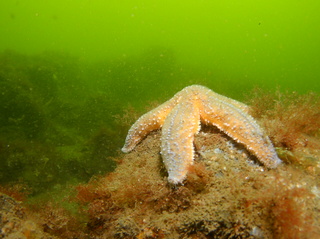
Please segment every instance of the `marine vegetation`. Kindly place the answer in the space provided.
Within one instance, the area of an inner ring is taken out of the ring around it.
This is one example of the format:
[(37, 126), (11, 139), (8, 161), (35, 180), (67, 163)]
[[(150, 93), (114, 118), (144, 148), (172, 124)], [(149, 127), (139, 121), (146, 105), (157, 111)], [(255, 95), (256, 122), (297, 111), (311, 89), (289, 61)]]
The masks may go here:
[(84, 76), (80, 74), (82, 65), (79, 59), (65, 54), (49, 53), (33, 56), (27, 56), (9, 51), (0, 54), (0, 133), (0, 180), (1, 184), (19, 183), (21, 181), (29, 185), (33, 195), (44, 192), (58, 185), (62, 185), (69, 181), (84, 181), (89, 179), (94, 173), (111, 171), (115, 164), (107, 158), (118, 154), (117, 149), (122, 142), (122, 135), (113, 131), (117, 124), (113, 115), (122, 113), (110, 101), (110, 97), (105, 94), (90, 95)]

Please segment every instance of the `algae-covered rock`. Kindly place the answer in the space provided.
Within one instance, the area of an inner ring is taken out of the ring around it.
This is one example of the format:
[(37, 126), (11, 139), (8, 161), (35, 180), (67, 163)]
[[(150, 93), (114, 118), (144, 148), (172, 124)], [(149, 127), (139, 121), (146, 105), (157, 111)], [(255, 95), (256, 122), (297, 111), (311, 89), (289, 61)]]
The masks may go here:
[(186, 180), (183, 185), (175, 186), (168, 184), (166, 172), (159, 153), (160, 133), (152, 133), (131, 153), (119, 159), (119, 164), (115, 171), (107, 176), (92, 180), (89, 184), (78, 187), (78, 199), (88, 206), (89, 221), (88, 228), (94, 238), (247, 238), (289, 238), (293, 236), (315, 238), (319, 232), (319, 219), (317, 212), (320, 208), (320, 198), (313, 193), (314, 189), (319, 187), (318, 182), (315, 177), (289, 165), (284, 165), (274, 170), (267, 170), (262, 166), (258, 165), (256, 160), (242, 147), (221, 134), (211, 130), (207, 132), (202, 132), (195, 138), (195, 147), (198, 153), (194, 164), (190, 169)]
[(20, 202), (6, 195), (7, 194), (0, 193), (0, 238), (17, 239), (26, 239), (30, 238), (37, 239), (44, 239), (42, 238), (50, 239), (54, 239), (58, 237), (45, 233), (41, 227), (35, 219), (26, 212), (26, 207), (22, 206)]

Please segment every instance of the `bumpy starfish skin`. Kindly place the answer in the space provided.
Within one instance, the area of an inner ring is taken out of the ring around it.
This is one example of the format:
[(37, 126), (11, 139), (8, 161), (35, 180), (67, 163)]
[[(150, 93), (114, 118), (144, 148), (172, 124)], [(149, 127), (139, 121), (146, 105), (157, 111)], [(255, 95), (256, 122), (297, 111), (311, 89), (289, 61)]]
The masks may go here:
[(193, 164), (194, 156), (194, 149), (193, 145), (194, 137), (200, 130), (200, 123), (210, 125), (214, 125), (237, 142), (242, 144), (262, 162), (267, 168), (275, 168), (281, 163), (270, 140), (256, 122), (248, 113), (248, 106), (240, 102), (218, 94), (205, 87), (198, 85), (193, 85), (185, 88), (176, 94), (173, 98), (149, 112), (140, 117), (133, 125), (129, 131), (122, 151), (126, 153), (131, 151), (147, 134), (154, 130), (162, 128), (161, 145), (161, 154), (168, 173), (168, 181), (174, 184), (180, 183), (185, 179), (189, 166)]

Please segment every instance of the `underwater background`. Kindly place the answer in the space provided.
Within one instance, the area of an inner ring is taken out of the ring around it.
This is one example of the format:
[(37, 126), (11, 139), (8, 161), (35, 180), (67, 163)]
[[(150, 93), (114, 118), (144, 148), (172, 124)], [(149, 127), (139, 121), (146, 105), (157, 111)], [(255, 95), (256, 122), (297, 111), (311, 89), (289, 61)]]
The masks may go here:
[[(108, 66), (93, 69), (103, 74), (101, 81), (107, 82), (110, 87), (122, 88), (127, 94), (121, 101), (126, 101), (139, 91), (145, 92), (155, 88), (170, 91), (170, 95), (185, 85), (204, 82), (215, 91), (227, 91), (225, 87), (233, 94), (239, 94), (240, 89), (244, 91), (253, 86), (272, 88), (279, 86), (285, 89), (303, 92), (311, 90), (319, 92), (320, 32), (318, 28), (320, 21), (319, 11), (320, 7), (319, 1), (313, 0), (303, 1), (217, 1), (213, 0), (187, 1), (126, 0), (122, 1), (86, 0), (48, 1), (34, 0), (30, 1), (16, 0), (14, 1), (2, 1), (0, 19), (0, 51), (11, 50), (30, 56), (48, 51), (61, 52), (69, 54), (84, 62), (113, 62), (119, 69), (123, 63), (121, 71), (124, 75), (115, 79), (108, 76)], [(87, 83), (95, 85), (98, 78), (91, 74), (87, 79)], [(145, 82), (136, 88), (134, 82)], [(149, 74), (147, 79), (140, 79)]]
[[(57, 0), (53, 1), (33, 0), (1, 0), (0, 5), (0, 238), (140, 238), (320, 238), (320, 94), (320, 0), (300, 0), (250, 0), (169, 0)], [(121, 151), (129, 128), (140, 116), (169, 99), (180, 90), (192, 84), (203, 85), (218, 93), (250, 105), (250, 113), (270, 138), (283, 165), (271, 171), (253, 162), (255, 158), (241, 146), (213, 127), (204, 127), (195, 138), (195, 163), (189, 170), (184, 184), (174, 187), (167, 183), (167, 172), (160, 158), (160, 131), (153, 132), (130, 153), (124, 155)]]
[(205, 0), (163, 1), (147, 0), (131, 1), (79, 0), (33, 1), (15, 0), (0, 3), (0, 144), (0, 182), (4, 184), (12, 182), (26, 182), (34, 195), (49, 188), (59, 189), (66, 182), (86, 181), (93, 175), (112, 170), (116, 165), (111, 158), (118, 154), (132, 120), (156, 105), (163, 102), (187, 85), (202, 84), (219, 93), (244, 102), (256, 87), (273, 92), (277, 90), (302, 94), (312, 91), (318, 94), (320, 90), (320, 30), (320, 2), (315, 0), (301, 1), (223, 1)]

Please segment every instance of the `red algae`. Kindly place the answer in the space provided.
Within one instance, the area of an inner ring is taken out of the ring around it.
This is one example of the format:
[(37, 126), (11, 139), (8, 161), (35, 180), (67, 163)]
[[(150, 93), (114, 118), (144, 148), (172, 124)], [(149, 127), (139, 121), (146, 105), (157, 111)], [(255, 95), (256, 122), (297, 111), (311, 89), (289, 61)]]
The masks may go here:
[(313, 141), (309, 139), (315, 136), (319, 137), (320, 131), (320, 96), (314, 93), (309, 93), (305, 95), (299, 95), (296, 93), (283, 93), (279, 91), (275, 93), (265, 93), (258, 89), (257, 88), (253, 95), (255, 96), (250, 99), (251, 111), (252, 116), (259, 119), (266, 130), (268, 135), (272, 138), (274, 144), (278, 147), (283, 147), (292, 150), (307, 146), (310, 148), (319, 148), (319, 141)]
[(309, 192), (304, 188), (293, 188), (277, 194), (274, 200), (274, 205), (271, 210), (274, 217), (274, 230), (276, 238), (293, 238), (291, 239), (300, 238), (315, 238), (318, 236), (316, 232), (316, 225), (313, 225), (314, 219), (311, 210), (306, 208), (308, 206), (307, 200), (311, 200), (315, 196), (310, 192)]
[(14, 184), (0, 185), (0, 193), (6, 194), (7, 195), (13, 198), (18, 201), (26, 201), (28, 196), (31, 192), (30, 188), (25, 184), (19, 183)]

